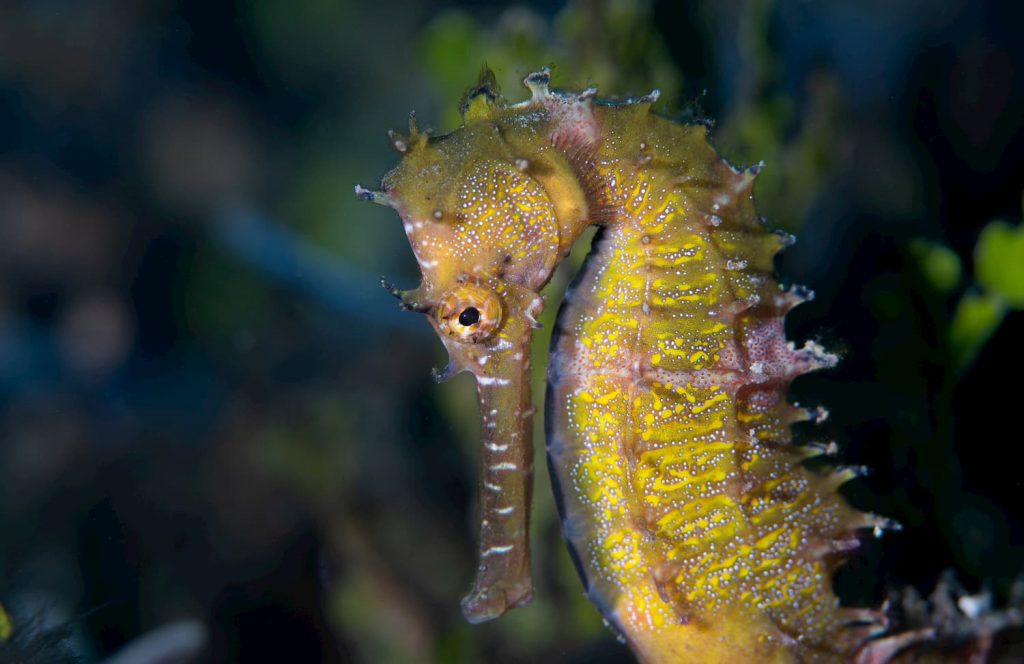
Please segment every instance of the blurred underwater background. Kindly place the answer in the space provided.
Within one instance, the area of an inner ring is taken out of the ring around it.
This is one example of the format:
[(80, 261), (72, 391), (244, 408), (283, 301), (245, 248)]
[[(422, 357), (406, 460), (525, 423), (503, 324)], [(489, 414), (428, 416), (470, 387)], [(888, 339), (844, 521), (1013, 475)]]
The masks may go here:
[[(1016, 418), (1024, 372), (1024, 3), (992, 0), (572, 0), (561, 2), (278, 0), (10, 0), (0, 4), (0, 662), (631, 662), (584, 596), (559, 532), (539, 432), (533, 532), (535, 600), (492, 623), (470, 627), (458, 611), (475, 566), (478, 418), (471, 378), (435, 385), (429, 370), (444, 363), (443, 351), (423, 317), (401, 312), (379, 283), (380, 275), (411, 288), (419, 275), (397, 214), (355, 200), (354, 183), (370, 185), (397, 162), (385, 130), (404, 127), (410, 110), (439, 134), (459, 125), (458, 101), (485, 62), (496, 72), (507, 99), (524, 99), (523, 76), (547, 64), (559, 88), (599, 87), (601, 97), (629, 97), (660, 89), (659, 113), (709, 125), (716, 148), (736, 166), (766, 162), (755, 196), (768, 223), (799, 238), (776, 264), (783, 282), (804, 284), (818, 295), (787, 318), (791, 339), (816, 339), (842, 356), (838, 369), (798, 379), (792, 399), (831, 411), (826, 423), (797, 432), (805, 440), (837, 441), (843, 461), (871, 471), (843, 489), (856, 506), (894, 518), (904, 529), (872, 542), (835, 580), (844, 601), (864, 606), (907, 584), (926, 595), (948, 569), (971, 591), (989, 589), (996, 605), (1024, 597), (1023, 435)], [(548, 337), (571, 267), (556, 274), (535, 349), (535, 399), (541, 399)]]

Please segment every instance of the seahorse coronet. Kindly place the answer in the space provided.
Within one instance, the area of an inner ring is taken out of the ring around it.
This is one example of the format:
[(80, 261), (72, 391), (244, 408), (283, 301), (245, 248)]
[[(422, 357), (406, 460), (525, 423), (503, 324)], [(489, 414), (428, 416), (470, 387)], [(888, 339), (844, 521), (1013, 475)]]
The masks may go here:
[[(600, 226), (589, 255), (562, 303), (551, 346), (545, 416), (548, 457), (564, 535), (591, 601), (643, 662), (831, 661), (849, 657), (879, 628), (876, 615), (841, 608), (831, 588), (832, 573), (859, 543), (856, 531), (886, 524), (849, 506), (835, 490), (859, 472), (845, 467), (819, 474), (802, 464), (808, 457), (835, 451), (834, 445), (796, 446), (791, 441), (791, 424), (821, 416), (786, 400), (791, 380), (808, 372), (834, 366), (838, 358), (811, 340), (799, 349), (785, 337), (784, 315), (814, 294), (799, 285), (782, 288), (774, 278), (774, 257), (793, 237), (768, 230), (754, 208), (754, 182), (764, 163), (737, 170), (714, 152), (705, 125), (678, 123), (651, 110), (659, 92), (621, 101), (600, 100), (594, 87), (578, 92), (551, 89), (551, 70), (543, 69), (523, 79), (531, 97), (508, 105), (487, 71), (462, 100), (463, 125), (446, 135), (426, 135), (413, 124), (408, 136), (391, 135), (403, 158), (376, 192), (357, 187), (357, 196), (393, 207), (400, 216), (424, 279), (416, 290), (396, 293), (407, 308), (426, 313), (451, 356), (446, 376), (469, 370), (477, 381), (482, 422), (480, 563), (473, 589), (462, 604), (470, 622), (493, 618), (530, 599), (528, 523), (532, 460), (529, 345), (543, 301), (539, 292), (587, 226)], [(493, 298), (501, 319), (488, 334), (452, 334), (452, 304), (440, 323), (435, 313), (465, 283), (479, 302)]]

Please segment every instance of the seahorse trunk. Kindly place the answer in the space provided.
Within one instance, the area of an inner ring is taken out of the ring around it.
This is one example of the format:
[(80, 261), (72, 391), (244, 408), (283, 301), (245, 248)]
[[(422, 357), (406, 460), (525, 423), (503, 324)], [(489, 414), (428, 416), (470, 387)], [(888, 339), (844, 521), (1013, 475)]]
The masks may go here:
[[(700, 519), (716, 520), (729, 497), (740, 491), (725, 478), (737, 475), (736, 451), (744, 448), (720, 435), (709, 435), (727, 407), (709, 390), (689, 384), (683, 388), (699, 402), (676, 398), (651, 385), (650, 351), (641, 343), (657, 320), (643, 312), (644, 288), (635, 289), (635, 313), (605, 304), (610, 279), (642, 279), (651, 272), (623, 226), (605, 228), (560, 311), (549, 371), (548, 414), (548, 457), (565, 535), (590, 599), (625, 638), (642, 663), (794, 662), (789, 640), (765, 616), (733, 606), (729, 596), (715, 610), (705, 611), (697, 601), (691, 607), (679, 586), (739, 595), (739, 591), (718, 582), (681, 578), (688, 568), (665, 554), (676, 547), (702, 548), (698, 541), (717, 541), (723, 550), (704, 548), (704, 566), (731, 569), (731, 541), (743, 527), (737, 523), (699, 523)], [(689, 495), (672, 510), (665, 507), (689, 479)], [(688, 532), (690, 537), (666, 539), (671, 527)], [(658, 436), (658, 427), (676, 432), (674, 436)]]
[(592, 162), (590, 179), (602, 182), (600, 207), (611, 212), (579, 278), (562, 306), (550, 367), (548, 450), (567, 535), (591, 598), (646, 662), (828, 661), (852, 650), (844, 616), (830, 587), (837, 553), (856, 545), (852, 530), (871, 524), (870, 518), (849, 508), (835, 490), (851, 473), (817, 476), (799, 463), (813, 452), (790, 445), (790, 424), (808, 415), (785, 400), (792, 378), (836, 361), (813, 344), (797, 351), (784, 339), (784, 313), (808, 296), (798, 291), (783, 291), (771, 277), (773, 257), (786, 240), (764, 229), (751, 204), (753, 174), (736, 172), (712, 152), (702, 127), (677, 125), (635, 109), (598, 108), (594, 113), (604, 139)]

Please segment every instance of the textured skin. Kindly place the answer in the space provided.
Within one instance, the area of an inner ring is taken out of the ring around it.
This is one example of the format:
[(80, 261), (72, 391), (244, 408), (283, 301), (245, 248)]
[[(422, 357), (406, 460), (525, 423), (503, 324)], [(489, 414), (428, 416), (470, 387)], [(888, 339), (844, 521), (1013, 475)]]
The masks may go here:
[[(831, 590), (832, 552), (846, 545), (851, 530), (869, 522), (845, 505), (834, 489), (847, 475), (818, 477), (800, 466), (808, 451), (790, 445), (790, 424), (806, 415), (786, 402), (789, 382), (797, 375), (836, 361), (813, 346), (795, 352), (785, 341), (781, 315), (797, 301), (771, 278), (772, 257), (782, 245), (781, 238), (763, 229), (751, 202), (752, 175), (736, 173), (709, 148), (703, 127), (679, 125), (648, 114), (641, 120), (622, 108), (595, 108), (603, 139), (593, 161), (603, 183), (603, 205), (616, 211), (564, 305), (550, 370), (549, 451), (551, 471), (563, 495), (564, 530), (579, 559), (592, 599), (650, 661), (705, 661), (718, 636), (728, 636), (727, 660), (741, 650), (759, 661), (834, 652), (844, 619)], [(746, 626), (739, 639), (727, 624), (734, 620)]]
[[(790, 444), (790, 425), (810, 415), (786, 401), (792, 378), (836, 361), (813, 343), (798, 351), (784, 339), (783, 315), (810, 295), (798, 289), (783, 291), (772, 277), (772, 258), (789, 240), (765, 229), (753, 209), (753, 172), (736, 172), (710, 148), (704, 126), (678, 124), (650, 113), (653, 96), (624, 103), (595, 102), (592, 90), (577, 94), (551, 93), (544, 71), (527, 78), (532, 99), (507, 107), (487, 75), (466, 95), (463, 128), (434, 139), (416, 130), (392, 140), (405, 157), (376, 193), (357, 187), (358, 195), (398, 209), (423, 272), (423, 284), (414, 291), (396, 292), (406, 307), (427, 313), (450, 353), (449, 375), (466, 370), (477, 376), (484, 433), (480, 562), (476, 581), (462, 608), (469, 621), (488, 620), (531, 597), (527, 527), (531, 453), (528, 349), (534, 320), (544, 303), (537, 293), (588, 224), (602, 227), (586, 264), (563, 305), (552, 349), (546, 423), (550, 466), (566, 536), (590, 598), (644, 662), (830, 661), (851, 656), (872, 627), (870, 612), (840, 609), (831, 588), (832, 571), (857, 543), (853, 530), (877, 525), (877, 519), (850, 509), (835, 490), (854, 473), (812, 474), (800, 462), (820, 452)], [(468, 307), (487, 314), (480, 327), (460, 328), (452, 322)]]

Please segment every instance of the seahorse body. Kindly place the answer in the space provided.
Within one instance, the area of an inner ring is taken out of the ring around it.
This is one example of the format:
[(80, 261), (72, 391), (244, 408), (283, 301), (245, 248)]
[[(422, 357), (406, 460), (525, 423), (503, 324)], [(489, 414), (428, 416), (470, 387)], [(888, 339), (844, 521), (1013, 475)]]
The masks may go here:
[(785, 341), (782, 316), (805, 296), (799, 291), (782, 291), (771, 277), (773, 256), (786, 243), (783, 237), (766, 231), (755, 213), (751, 196), (753, 174), (736, 172), (710, 149), (704, 127), (676, 124), (640, 109), (594, 108), (603, 139), (592, 161), (602, 183), (602, 207), (615, 210), (562, 308), (550, 371), (548, 443), (551, 471), (561, 492), (564, 531), (580, 562), (593, 601), (618, 625), (647, 661), (714, 661), (770, 661), (837, 652), (835, 640), (846, 621), (831, 590), (832, 555), (850, 543), (850, 529), (871, 524), (868, 517), (850, 509), (834, 490), (848, 475), (816, 476), (800, 465), (810, 451), (790, 445), (790, 424), (808, 416), (785, 401), (789, 383), (796, 376), (836, 360), (812, 344), (798, 351)]
[(417, 290), (397, 293), (406, 307), (427, 313), (450, 353), (449, 375), (465, 369), (477, 377), (484, 434), (480, 563), (474, 588), (462, 606), (471, 622), (492, 618), (531, 597), (527, 527), (531, 456), (528, 346), (535, 317), (544, 303), (537, 293), (587, 225), (601, 226), (592, 251), (561, 309), (551, 355), (546, 421), (549, 463), (566, 537), (591, 600), (644, 662), (830, 661), (852, 657), (870, 626), (871, 612), (840, 608), (831, 588), (831, 573), (857, 541), (853, 531), (878, 524), (876, 518), (851, 509), (835, 491), (852, 473), (815, 474), (800, 463), (820, 451), (790, 444), (790, 426), (809, 413), (786, 402), (786, 392), (793, 377), (836, 361), (813, 343), (798, 351), (784, 339), (783, 315), (809, 295), (800, 289), (782, 290), (772, 276), (772, 260), (788, 239), (765, 229), (752, 206), (753, 171), (737, 172), (713, 151), (704, 126), (679, 124), (650, 112), (655, 95), (619, 103), (597, 101), (593, 92), (552, 93), (546, 70), (525, 79), (532, 99), (505, 106), (489, 75), (466, 95), (463, 127), (436, 139), (413, 128), (410, 135), (392, 137), (404, 158), (377, 193), (357, 187), (357, 194), (399, 210), (424, 276)]

